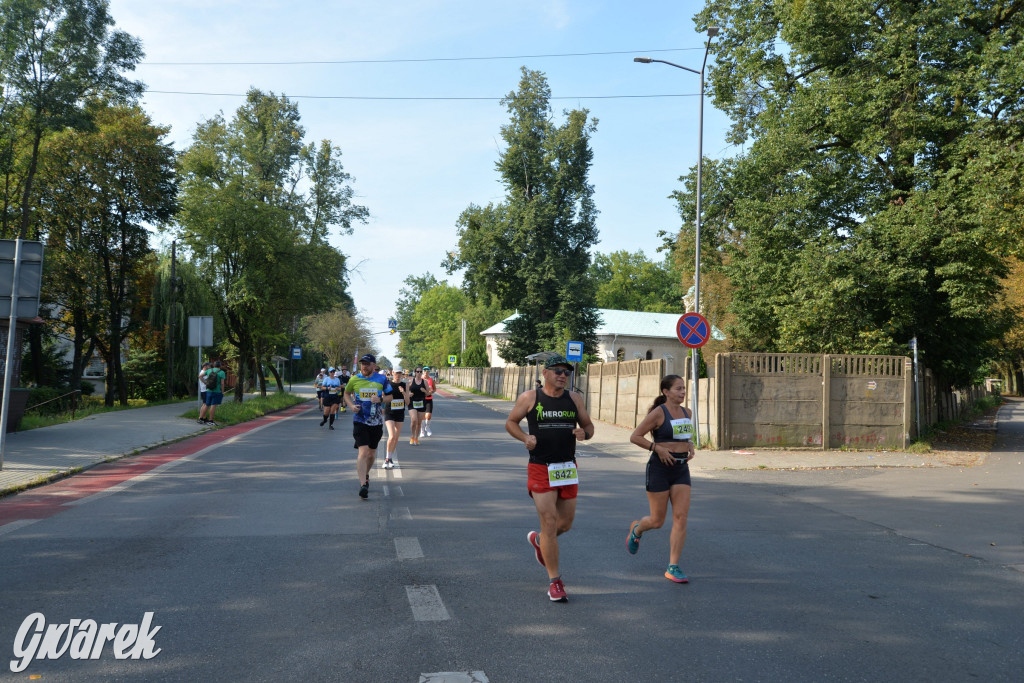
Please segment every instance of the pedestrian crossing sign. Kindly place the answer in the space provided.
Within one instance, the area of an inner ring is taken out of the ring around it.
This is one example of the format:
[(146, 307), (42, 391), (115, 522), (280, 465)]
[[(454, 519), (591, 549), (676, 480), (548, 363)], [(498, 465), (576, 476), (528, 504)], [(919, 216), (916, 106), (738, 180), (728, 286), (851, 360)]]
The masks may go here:
[(454, 366), (456, 365), (457, 361), (457, 355), (453, 354), (452, 354), (448, 356), (448, 361), (449, 365)]

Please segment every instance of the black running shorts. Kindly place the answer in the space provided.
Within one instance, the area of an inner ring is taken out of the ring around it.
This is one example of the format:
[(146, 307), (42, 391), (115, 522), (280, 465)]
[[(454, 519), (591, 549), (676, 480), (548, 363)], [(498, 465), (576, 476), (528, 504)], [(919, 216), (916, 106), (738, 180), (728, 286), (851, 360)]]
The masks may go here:
[(367, 425), (360, 422), (353, 422), (354, 447), (357, 449), (363, 446), (367, 446), (372, 450), (376, 450), (382, 438), (383, 432), (383, 425)]
[(665, 465), (656, 454), (652, 454), (646, 467), (646, 491), (651, 492), (665, 492), (675, 485), (692, 485), (688, 463), (677, 459), (675, 466), (670, 467)]

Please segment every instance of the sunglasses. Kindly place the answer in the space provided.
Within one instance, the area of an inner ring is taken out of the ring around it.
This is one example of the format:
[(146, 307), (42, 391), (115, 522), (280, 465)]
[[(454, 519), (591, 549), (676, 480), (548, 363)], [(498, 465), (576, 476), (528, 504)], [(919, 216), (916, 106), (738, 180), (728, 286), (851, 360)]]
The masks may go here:
[(569, 375), (571, 371), (567, 369), (559, 368), (551, 368), (550, 371), (554, 374), (558, 376), (565, 376)]

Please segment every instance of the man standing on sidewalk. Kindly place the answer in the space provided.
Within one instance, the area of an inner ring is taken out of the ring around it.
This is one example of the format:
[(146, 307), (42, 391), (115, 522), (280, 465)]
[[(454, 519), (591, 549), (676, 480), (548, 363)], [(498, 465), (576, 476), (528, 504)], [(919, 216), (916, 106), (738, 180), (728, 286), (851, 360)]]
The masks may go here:
[(368, 496), (369, 473), (373, 467), (378, 446), (383, 434), (383, 419), (382, 402), (392, 400), (393, 387), (385, 376), (377, 371), (375, 355), (368, 354), (361, 357), (359, 361), (359, 373), (351, 378), (345, 387), (345, 401), (353, 411), (353, 434), (358, 455), (357, 460), (357, 474), (360, 484), (359, 496), (365, 500)]
[(200, 408), (199, 423), (213, 426), (217, 426), (214, 420), (216, 406), (222, 404), (224, 387), (223, 384), (226, 378), (226, 374), (221, 368), (221, 361), (213, 361), (213, 367), (206, 372), (204, 379), (214, 376), (215, 381), (212, 387), (208, 386), (206, 393), (206, 399), (204, 405)]
[[(543, 388), (524, 391), (518, 398), (506, 422), (506, 429), (510, 435), (524, 443), (529, 453), (528, 476), (528, 490), (537, 510), (542, 530), (529, 532), (528, 538), (538, 562), (546, 568), (549, 578), (548, 596), (551, 601), (566, 602), (567, 596), (559, 571), (559, 549), (557, 536), (568, 531), (574, 520), (578, 487), (578, 475), (575, 457), (576, 441), (593, 438), (594, 427), (580, 395), (565, 390), (571, 369), (569, 362), (562, 356), (554, 356), (545, 363)], [(522, 432), (520, 421), (527, 418), (528, 433)]]

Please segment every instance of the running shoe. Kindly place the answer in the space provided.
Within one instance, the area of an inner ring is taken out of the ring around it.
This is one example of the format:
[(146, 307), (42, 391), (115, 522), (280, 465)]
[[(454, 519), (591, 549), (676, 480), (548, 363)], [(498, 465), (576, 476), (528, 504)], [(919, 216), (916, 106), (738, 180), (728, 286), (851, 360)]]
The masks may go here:
[(428, 423), (425, 427), (426, 436), (432, 436), (432, 430)]
[(206, 423), (209, 426), (213, 427), (217, 427), (218, 425), (217, 423), (211, 420), (207, 420)]
[(634, 521), (631, 525), (629, 533), (626, 542), (626, 546), (629, 553), (635, 555), (638, 551), (641, 535), (636, 534), (636, 530), (639, 525), (639, 521)]
[(359, 490), (359, 496), (364, 499), (368, 499), (368, 484), (364, 483)]
[(322, 427), (326, 423), (328, 418), (325, 416), (318, 425)]
[(206, 424), (206, 420), (204, 419), (199, 419), (198, 418), (197, 423), (201, 425), (205, 425)]
[(677, 583), (688, 583), (688, 578), (675, 563), (668, 566), (664, 576), (668, 579)]
[(554, 602), (567, 602), (568, 600), (564, 585), (561, 579), (555, 579), (550, 584), (547, 593), (550, 600)]
[(334, 424), (330, 425), (329, 426), (329, 430), (335, 430), (334, 426), (332, 425)]
[(546, 566), (538, 540), (539, 532), (535, 531), (530, 531), (527, 536), (528, 540), (535, 552), (536, 559), (541, 566)]
[(423, 438), (426, 436), (427, 436), (425, 428), (421, 430), (418, 438)]

